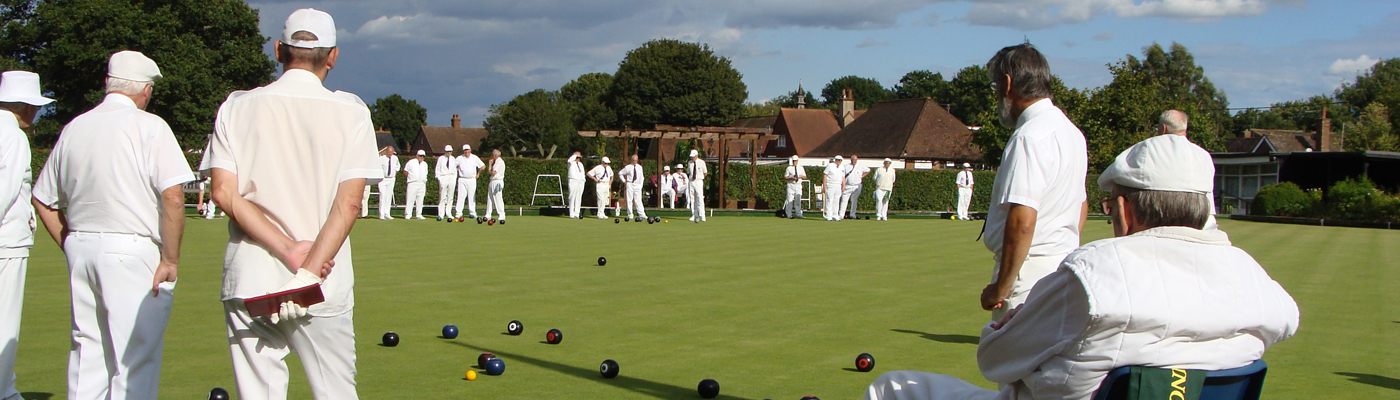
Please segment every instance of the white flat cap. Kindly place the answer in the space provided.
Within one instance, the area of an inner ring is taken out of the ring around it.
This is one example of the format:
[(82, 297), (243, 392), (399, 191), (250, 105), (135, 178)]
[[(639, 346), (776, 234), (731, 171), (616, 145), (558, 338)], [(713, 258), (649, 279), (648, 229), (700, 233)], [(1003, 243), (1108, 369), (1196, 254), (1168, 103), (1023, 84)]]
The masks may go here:
[(423, 150), (418, 150), (417, 153), (417, 155), (421, 156), (425, 156), (426, 154), (427, 153)]
[(699, 153), (697, 150), (693, 149), (691, 151), (690, 149), (689, 156), (692, 157), (698, 157)]
[[(294, 11), (287, 19), (284, 25), (284, 31), (280, 42), (286, 45), (301, 48), (331, 48), (336, 47), (336, 30), (333, 18), (327, 13), (311, 8), (305, 8)], [(302, 30), (317, 36), (317, 40), (298, 40), (292, 38), (293, 34)]]
[(840, 155), (838, 155), (834, 157), (834, 160), (838, 161), (842, 161), (845, 159)]
[(127, 50), (114, 53), (110, 58), (108, 68), (108, 76), (138, 82), (151, 82), (162, 77), (160, 70), (155, 62), (140, 52)]
[(47, 105), (55, 100), (41, 96), (39, 75), (29, 71), (5, 71), (0, 76), (0, 102), (15, 102), (38, 106)]
[(1213, 191), (1214, 166), (1211, 156), (1204, 149), (1190, 142), (1184, 137), (1176, 135), (1159, 135), (1138, 143), (1119, 154), (1115, 160), (1102, 174), (1097, 181), (1103, 191), (1111, 191), (1114, 185), (1148, 190), (1199, 193), (1206, 194)]

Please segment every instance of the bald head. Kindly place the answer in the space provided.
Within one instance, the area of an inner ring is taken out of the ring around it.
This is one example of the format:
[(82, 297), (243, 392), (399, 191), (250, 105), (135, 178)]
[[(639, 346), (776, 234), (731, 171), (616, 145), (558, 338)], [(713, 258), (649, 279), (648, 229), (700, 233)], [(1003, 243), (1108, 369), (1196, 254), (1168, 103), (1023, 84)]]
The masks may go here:
[(1186, 113), (1178, 110), (1167, 110), (1160, 115), (1159, 120), (1159, 124), (1161, 130), (1160, 134), (1173, 134), (1186, 137), (1188, 128), (1188, 117)]

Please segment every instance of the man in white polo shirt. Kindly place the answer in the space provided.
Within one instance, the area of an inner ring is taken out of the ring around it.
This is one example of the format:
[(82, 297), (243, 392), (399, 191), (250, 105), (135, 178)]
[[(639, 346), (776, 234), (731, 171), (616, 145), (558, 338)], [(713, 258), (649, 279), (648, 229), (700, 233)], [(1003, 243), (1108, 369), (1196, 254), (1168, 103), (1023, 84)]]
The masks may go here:
[(674, 175), (672, 174), (670, 166), (664, 166), (662, 174), (658, 178), (659, 197), (658, 207), (665, 207), (675, 209), (675, 201), (676, 195), (675, 184), (676, 180)]
[(859, 159), (857, 155), (852, 155), (850, 162), (843, 165), (845, 172), (845, 176), (844, 187), (840, 199), (840, 206), (838, 211), (842, 216), (842, 218), (858, 218), (856, 214), (858, 209), (859, 196), (863, 193), (863, 178), (870, 172), (870, 168), (859, 166), (858, 161)]
[(601, 157), (601, 163), (588, 172), (588, 177), (595, 182), (595, 188), (597, 204), (597, 219), (606, 219), (606, 209), (610, 199), (610, 191), (614, 173), (610, 166), (610, 160), (606, 157)]
[(642, 219), (647, 218), (644, 207), (642, 196), (642, 192), (645, 180), (645, 174), (642, 166), (640, 165), (638, 156), (634, 154), (630, 157), (631, 163), (626, 166), (618, 173), (618, 177), (622, 180), (625, 192), (625, 199), (627, 207), (627, 214), (626, 218), (630, 219), (634, 218), (634, 207), (636, 210), (635, 218)]
[(677, 164), (672, 177), (675, 183), (677, 198), (683, 200), (682, 203), (690, 201), (686, 196), (688, 191), (689, 177), (685, 170), (684, 164)]
[[(400, 160), (396, 154), (396, 150), (391, 146), (387, 146), (381, 150), (379, 160), (380, 164), (380, 168), (384, 175), (378, 185), (379, 193), (379, 215), (380, 219), (395, 219), (392, 215), (392, 209), (394, 202), (395, 195), (396, 177), (402, 169)], [(405, 216), (406, 218), (408, 213), (406, 209)]]
[(425, 195), (427, 178), (429, 167), (425, 160), (426, 152), (423, 150), (418, 150), (414, 159), (409, 160), (404, 167), (404, 171), (407, 183), (406, 194), (405, 219), (414, 218), (421, 220), (427, 219), (422, 214), (423, 202)]
[(25, 71), (6, 71), (0, 77), (0, 399), (11, 400), (20, 399), (14, 369), (17, 352), (27, 262), (36, 226), (32, 197), (31, 151), (25, 130), (31, 129), (39, 108), (53, 101), (41, 95), (39, 75)]
[(504, 179), (506, 166), (499, 149), (493, 149), (491, 158), (488, 161), (487, 171), (489, 176), (486, 211), (484, 217), (490, 219), (493, 208), (499, 217), (498, 220), (503, 223), (506, 218), (503, 199)]
[(35, 207), (50, 234), (64, 251), (69, 265), (73, 313), (69, 373), (69, 399), (157, 399), (164, 334), (172, 306), (184, 224), (184, 197), (182, 184), (196, 180), (169, 126), (159, 117), (144, 111), (153, 93), (153, 81), (162, 76), (154, 61), (137, 52), (124, 51), (113, 54), (109, 62), (105, 99), (97, 107), (75, 118), (65, 127), (33, 188)]
[[(289, 15), (281, 39), (274, 43), (274, 54), (283, 67), (282, 77), (265, 87), (231, 93), (217, 113), (214, 134), (203, 168), (213, 170), (215, 199), (231, 218), (222, 295), (230, 351), (240, 400), (286, 399), (289, 375), (284, 358), (294, 351), (304, 369), (314, 399), (355, 399), (354, 270), (348, 236), (353, 227), (363, 184), (383, 176), (375, 157), (375, 135), (368, 107), (354, 94), (325, 89), (322, 82), (338, 60), (334, 22), (329, 14), (312, 9), (300, 9)], [(242, 300), (273, 292), (308, 286), (319, 282), (326, 301), (305, 307), (291, 301), (282, 304), (278, 313), (265, 317), (251, 317)]]
[(876, 220), (888, 221), (888, 207), (891, 199), (892, 191), (896, 178), (896, 171), (892, 166), (892, 160), (888, 158), (884, 158), (881, 168), (875, 168), (875, 177), (876, 189), (873, 196), (876, 203)]
[(839, 221), (843, 210), (840, 205), (840, 200), (844, 190), (845, 170), (841, 165), (844, 159), (841, 155), (836, 155), (823, 171), (823, 209), (824, 219), (828, 221)]
[(691, 222), (706, 222), (704, 196), (704, 180), (708, 174), (708, 169), (705, 162), (697, 150), (691, 150), (689, 154), (690, 158), (688, 170), (690, 171), (690, 180), (688, 186), (689, 205), (692, 215)]
[(799, 160), (798, 156), (794, 155), (789, 158), (789, 166), (785, 169), (784, 178), (786, 182), (786, 197), (785, 208), (786, 216), (790, 219), (803, 218), (802, 195), (802, 181), (808, 179), (804, 168), (799, 165)]
[(582, 157), (580, 152), (576, 151), (566, 160), (568, 167), (567, 175), (569, 195), (568, 206), (568, 212), (569, 218), (580, 218), (581, 202), (586, 176), (586, 170), (582, 161)]
[(457, 173), (456, 202), (454, 209), (456, 215), (460, 220), (463, 216), (464, 203), (469, 209), (469, 214), (465, 215), (473, 219), (477, 218), (475, 196), (477, 188), (477, 178), (485, 168), (485, 164), (476, 155), (472, 154), (472, 149), (470, 145), (464, 144), (462, 148), (462, 154), (456, 158)]
[(438, 157), (435, 169), (435, 175), (439, 183), (439, 201), (437, 210), (437, 214), (440, 220), (445, 218), (449, 220), (455, 218), (451, 210), (453, 203), (453, 198), (456, 186), (456, 158), (452, 155), (453, 151), (452, 146), (446, 145), (442, 156)]
[(970, 163), (962, 163), (962, 169), (956, 176), (955, 183), (957, 187), (957, 218), (960, 220), (969, 220), (968, 212), (975, 182), (972, 172)]
[(1079, 246), (1079, 238), (1087, 213), (1085, 182), (1087, 167), (1087, 151), (1084, 135), (1050, 99), (1052, 75), (1044, 56), (1033, 46), (1027, 43), (1002, 49), (988, 62), (987, 69), (998, 99), (999, 123), (1014, 130), (1008, 141), (993, 186), (985, 229), (984, 244), (993, 254), (995, 264), (992, 282), (985, 287), (981, 296), (981, 307), (992, 312), (992, 320), (998, 320), (1004, 312), (1021, 304), (1037, 281), (1054, 270), (1069, 252)]

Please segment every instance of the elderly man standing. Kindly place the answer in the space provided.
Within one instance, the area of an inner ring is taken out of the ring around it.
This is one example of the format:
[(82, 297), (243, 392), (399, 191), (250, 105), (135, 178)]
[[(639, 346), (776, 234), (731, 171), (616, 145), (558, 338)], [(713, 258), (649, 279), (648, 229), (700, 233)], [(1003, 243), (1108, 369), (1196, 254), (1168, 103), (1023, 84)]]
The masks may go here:
[[(1115, 238), (1099, 240), (1078, 248), (1036, 285), (1027, 302), (983, 328), (977, 354), (979, 368), (986, 379), (1002, 385), (1001, 392), (984, 389), (949, 376), (913, 371), (896, 371), (883, 374), (869, 388), (865, 399), (1089, 399), (1111, 369), (1124, 366), (1142, 366), (1178, 370), (1215, 370), (1240, 367), (1262, 358), (1267, 348), (1294, 335), (1299, 327), (1299, 310), (1295, 301), (1247, 252), (1232, 246), (1225, 232), (1203, 229), (1208, 213), (1206, 198), (1212, 189), (1214, 168), (1209, 153), (1178, 136), (1152, 137), (1124, 151), (1097, 181), (1111, 196), (1102, 200), (1112, 219)], [(1195, 371), (1181, 371), (1189, 377)]]
[(473, 219), (477, 218), (475, 197), (477, 185), (477, 178), (485, 168), (485, 164), (476, 155), (472, 154), (470, 145), (464, 144), (462, 148), (462, 154), (456, 158), (457, 173), (456, 202), (454, 209), (455, 213), (459, 220), (463, 218), (464, 203), (469, 209), (469, 217)]
[(485, 213), (485, 218), (490, 218), (493, 208), (499, 217), (499, 221), (504, 223), (506, 217), (503, 200), (504, 179), (506, 166), (499, 149), (493, 149), (491, 157), (488, 162), (488, 175), (489, 173), (487, 200), (487, 205)]
[(836, 155), (832, 160), (824, 169), (823, 174), (823, 209), (824, 219), (828, 221), (839, 221), (841, 212), (840, 203), (841, 194), (844, 190), (845, 171), (841, 164), (845, 159), (840, 155)]
[[(380, 153), (380, 169), (383, 173), (382, 180), (378, 183), (379, 195), (379, 218), (383, 220), (395, 219), (392, 215), (392, 211), (395, 195), (395, 189), (396, 177), (401, 170), (401, 164), (396, 154), (396, 150), (391, 146), (385, 146)], [(409, 210), (405, 210), (405, 218), (409, 214)]]
[(664, 166), (663, 171), (658, 179), (659, 197), (659, 202), (658, 207), (666, 207), (671, 209), (675, 209), (676, 190), (675, 186), (676, 180), (675, 176), (672, 174), (670, 166)]
[[(1164, 135), (1176, 135), (1185, 138), (1187, 137), (1189, 117), (1186, 113), (1178, 110), (1167, 110), (1159, 116), (1158, 133)], [(1210, 202), (1210, 215), (1204, 229), (1211, 230), (1215, 230), (1219, 229), (1218, 223), (1214, 215), (1216, 210), (1213, 193), (1207, 198)]]
[(992, 280), (984, 289), (980, 298), (983, 309), (992, 311), (992, 320), (1000, 319), (1002, 313), (1022, 303), (1036, 282), (1051, 272), (1067, 254), (1079, 245), (1079, 237), (1088, 211), (1084, 186), (1087, 169), (1087, 150), (1084, 135), (1050, 99), (1052, 77), (1046, 58), (1033, 46), (1028, 43), (1003, 48), (986, 65), (998, 102), (999, 124), (1015, 128), (1003, 152), (1002, 164), (994, 181), (985, 229), (984, 246), (992, 252), (995, 263)]
[(638, 156), (634, 154), (630, 159), (631, 163), (624, 167), (618, 174), (624, 185), (627, 209), (627, 218), (630, 219), (634, 218), (634, 207), (636, 210), (635, 219), (643, 219), (647, 218), (642, 197), (642, 190), (646, 177), (642, 166), (640, 165)]
[(581, 218), (581, 201), (583, 193), (586, 176), (586, 170), (582, 160), (581, 152), (575, 151), (566, 161), (568, 169), (567, 175), (569, 195), (568, 204), (568, 212), (569, 218), (574, 219)]
[(445, 145), (443, 155), (437, 158), (434, 174), (439, 183), (439, 200), (437, 208), (438, 220), (445, 219), (450, 220), (456, 218), (451, 211), (453, 203), (453, 198), (456, 186), (456, 159), (453, 155), (453, 148), (449, 145)]
[(962, 163), (962, 169), (957, 175), (955, 181), (957, 188), (957, 218), (961, 220), (970, 220), (968, 214), (968, 210), (972, 196), (975, 183), (970, 163)]
[(73, 314), (68, 399), (157, 399), (164, 334), (172, 306), (184, 224), (183, 184), (196, 180), (169, 126), (159, 117), (144, 111), (153, 94), (153, 82), (162, 76), (156, 63), (139, 52), (123, 51), (113, 54), (109, 63), (105, 99), (95, 108), (74, 118), (63, 130), (33, 189), (35, 207), (52, 237), (64, 251), (69, 265)]
[(704, 180), (709, 172), (705, 162), (700, 156), (697, 150), (692, 149), (689, 154), (690, 158), (689, 164), (690, 178), (688, 186), (688, 204), (692, 214), (691, 221), (697, 223), (706, 221), (704, 197)]
[[(285, 357), (294, 351), (305, 371), (314, 399), (357, 399), (355, 383), (354, 274), (349, 236), (354, 224), (362, 184), (385, 176), (374, 159), (375, 134), (368, 107), (357, 95), (325, 89), (322, 82), (337, 62), (336, 31), (331, 15), (312, 9), (299, 9), (288, 16), (281, 39), (274, 43), (274, 52), (284, 71), (279, 79), (264, 87), (231, 93), (217, 112), (214, 133), (203, 168), (213, 171), (215, 199), (231, 218), (222, 295), (230, 351), (240, 400), (286, 399), (289, 377)], [(246, 308), (243, 299), (319, 283), (325, 300), (309, 307), (290, 301), (281, 304), (279, 311), (267, 317), (253, 317)], [(322, 155), (307, 159), (306, 154)]]
[(597, 204), (597, 212), (596, 214), (598, 219), (606, 219), (606, 208), (609, 203), (611, 186), (614, 173), (610, 166), (610, 161), (608, 157), (601, 157), (601, 163), (588, 172), (588, 177), (595, 182), (595, 189)]
[(803, 218), (802, 195), (803, 188), (801, 181), (808, 179), (804, 168), (799, 165), (799, 159), (795, 154), (789, 158), (789, 166), (785, 169), (784, 176), (786, 183), (786, 192), (785, 213), (789, 219)]
[(873, 196), (876, 203), (876, 219), (888, 221), (888, 208), (892, 191), (896, 178), (896, 173), (894, 168), (892, 168), (892, 159), (885, 158), (881, 167), (875, 170), (876, 189)]
[(857, 213), (859, 197), (862, 192), (863, 179), (871, 170), (866, 167), (862, 167), (858, 165), (858, 156), (854, 155), (850, 158), (850, 162), (843, 166), (845, 173), (845, 185), (840, 198), (840, 206), (837, 211), (844, 214), (842, 218), (858, 218), (856, 214)]
[(39, 108), (54, 101), (41, 95), (39, 76), (31, 72), (21, 71), (6, 71), (0, 77), (0, 399), (11, 400), (20, 399), (16, 384), (15, 366), (28, 258), (36, 227), (32, 195), (31, 151), (25, 130), (31, 129)]
[(423, 150), (418, 150), (414, 159), (412, 159), (405, 165), (404, 170), (407, 182), (406, 195), (405, 219), (414, 218), (421, 220), (427, 219), (422, 215), (423, 203), (426, 191), (426, 182), (428, 171), (428, 166), (425, 160), (426, 152)]

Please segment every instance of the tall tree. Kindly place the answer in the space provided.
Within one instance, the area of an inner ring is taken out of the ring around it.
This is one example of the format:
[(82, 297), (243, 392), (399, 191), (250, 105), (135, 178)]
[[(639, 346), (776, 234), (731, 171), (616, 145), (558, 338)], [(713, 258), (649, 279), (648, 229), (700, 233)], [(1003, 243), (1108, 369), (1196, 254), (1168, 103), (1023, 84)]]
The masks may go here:
[(373, 121), (376, 129), (385, 129), (391, 132), (396, 143), (402, 148), (407, 149), (419, 134), (422, 126), (426, 125), (427, 113), (425, 108), (420, 105), (414, 100), (406, 99), (398, 94), (393, 94), (377, 99), (370, 106)]
[(773, 98), (769, 102), (777, 105), (782, 108), (796, 108), (798, 105), (798, 99), (802, 98), (804, 107), (809, 108), (826, 108), (825, 104), (814, 96), (812, 92), (802, 89), (798, 89), (781, 96)]
[(747, 87), (742, 81), (742, 76), (732, 65), (728, 58), (717, 56), (708, 45), (668, 39), (656, 39), (630, 51), (620, 64), (605, 103), (617, 113), (619, 124), (626, 127), (648, 129), (659, 123), (682, 126), (718, 126), (727, 124), (738, 117), (747, 98)]
[(839, 107), (842, 97), (842, 89), (852, 89), (855, 109), (869, 109), (879, 102), (892, 99), (894, 95), (889, 89), (884, 88), (876, 79), (853, 76), (846, 76), (832, 80), (821, 91), (822, 98), (828, 107)]
[(1400, 127), (1400, 112), (1392, 112), (1400, 109), (1400, 57), (1379, 61), (1367, 72), (1357, 77), (1354, 82), (1345, 84), (1340, 88), (1336, 90), (1336, 97), (1349, 105), (1352, 109), (1353, 115), (1359, 115), (1373, 103), (1378, 102), (1390, 110), (1389, 120), (1393, 129)]
[(1400, 137), (1396, 134), (1390, 121), (1389, 111), (1385, 105), (1377, 101), (1367, 106), (1356, 123), (1347, 130), (1344, 142), (1345, 150), (1354, 151), (1370, 150), (1375, 151), (1400, 151)]
[(573, 124), (573, 111), (569, 103), (563, 100), (559, 92), (538, 89), (518, 96), (508, 102), (491, 106), (484, 124), (489, 135), (483, 140), (483, 147), (487, 149), (499, 149), (513, 156), (529, 155), (534, 154), (542, 158), (551, 158), (562, 148), (571, 148), (573, 138), (578, 136)]
[(107, 61), (112, 53), (122, 50), (140, 50), (158, 63), (165, 78), (156, 82), (154, 96), (147, 110), (164, 118), (171, 126), (183, 147), (201, 147), (207, 139), (217, 107), (231, 91), (253, 88), (270, 82), (275, 65), (262, 51), (267, 39), (259, 34), (257, 12), (241, 0), (87, 0), (41, 1), (9, 0), (0, 12), (7, 19), (0, 35), (0, 52), (29, 66), (44, 78), (46, 88), (56, 100), (47, 117), (65, 123), (102, 100)]
[(573, 105), (574, 117), (573, 121), (577, 129), (586, 130), (618, 129), (616, 113), (605, 104), (604, 100), (613, 81), (613, 76), (606, 73), (586, 73), (560, 87), (561, 98)]
[(899, 99), (920, 98), (931, 98), (940, 103), (944, 103), (944, 98), (949, 89), (949, 82), (945, 81), (942, 75), (928, 70), (916, 70), (905, 74), (894, 88), (894, 96)]

